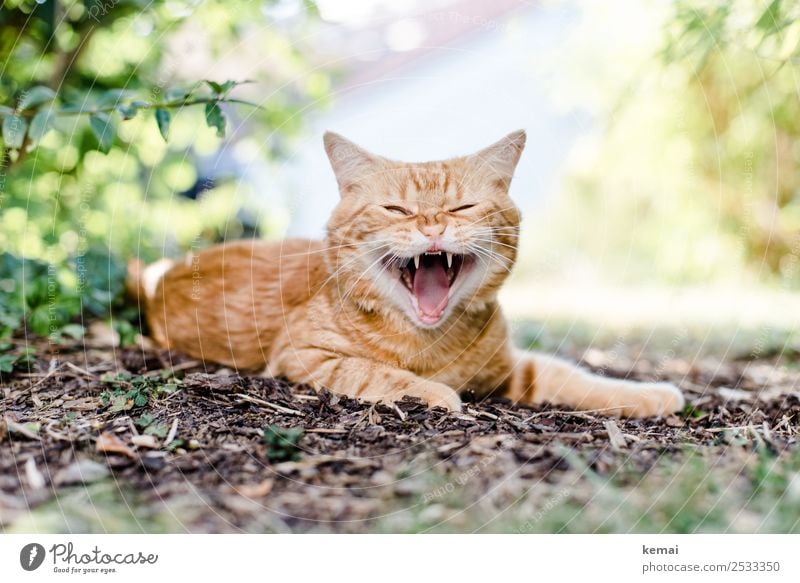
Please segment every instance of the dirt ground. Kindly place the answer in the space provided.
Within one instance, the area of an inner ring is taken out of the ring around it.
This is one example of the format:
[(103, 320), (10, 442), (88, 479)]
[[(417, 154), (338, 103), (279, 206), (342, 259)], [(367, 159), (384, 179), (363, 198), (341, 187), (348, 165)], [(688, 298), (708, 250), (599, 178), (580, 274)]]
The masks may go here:
[[(648, 357), (629, 352), (593, 350), (572, 355), (597, 372), (610, 376), (673, 380), (684, 390), (690, 405), (683, 414), (660, 419), (622, 420), (595, 414), (513, 406), (502, 400), (467, 402), (462, 413), (450, 413), (407, 400), (395, 406), (371, 405), (270, 378), (246, 377), (150, 348), (110, 348), (81, 341), (57, 346), (34, 344), (35, 359), (0, 375), (0, 528), (6, 531), (240, 532), (579, 531), (619, 531), (604, 520), (600, 526), (569, 522), (598, 495), (579, 492), (581, 484), (638, 482), (667, 459), (678, 474), (697, 457), (702, 472), (720, 459), (736, 459), (737, 475), (747, 465), (740, 456), (764, 451), (775, 460), (794, 454), (800, 428), (800, 375), (796, 363), (770, 358), (730, 360)], [(566, 518), (544, 520), (543, 516), (571, 506)], [(669, 531), (698, 530), (693, 522), (664, 528)], [(798, 528), (795, 519), (775, 529)], [(7, 352), (22, 351), (21, 340)]]

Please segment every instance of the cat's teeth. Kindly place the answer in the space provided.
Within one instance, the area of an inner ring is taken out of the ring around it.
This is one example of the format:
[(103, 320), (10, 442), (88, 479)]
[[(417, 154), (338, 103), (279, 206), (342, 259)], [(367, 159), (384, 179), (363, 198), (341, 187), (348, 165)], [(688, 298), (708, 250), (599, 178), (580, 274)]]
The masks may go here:
[(447, 254), (446, 252), (446, 256), (448, 268), (452, 268), (453, 254), (448, 252)]
[(417, 268), (418, 270), (420, 263), (420, 257), (419, 255), (415, 255), (414, 258), (415, 268)]

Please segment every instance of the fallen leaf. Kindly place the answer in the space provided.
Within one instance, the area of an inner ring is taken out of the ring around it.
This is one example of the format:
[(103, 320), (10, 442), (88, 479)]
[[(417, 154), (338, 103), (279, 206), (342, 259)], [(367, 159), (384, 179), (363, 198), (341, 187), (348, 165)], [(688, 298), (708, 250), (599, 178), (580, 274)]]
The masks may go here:
[(66, 410), (77, 411), (93, 411), (99, 408), (100, 404), (98, 400), (93, 398), (86, 398), (84, 399), (78, 399), (65, 404), (63, 408)]
[(165, 439), (165, 443), (171, 443), (175, 438), (177, 434), (178, 424), (179, 422), (178, 418), (175, 418), (167, 435)]
[(675, 415), (671, 415), (665, 419), (665, 424), (670, 427), (676, 427), (674, 428), (682, 427), (686, 427), (686, 421), (683, 419)]
[(32, 489), (42, 489), (46, 484), (46, 479), (38, 469), (35, 459), (32, 457), (27, 460), (25, 464), (25, 471), (28, 482)]
[(619, 450), (627, 448), (627, 441), (625, 436), (622, 432), (617, 424), (614, 420), (604, 421), (604, 426), (608, 434), (610, 445), (615, 450)]
[(138, 435), (131, 438), (131, 443), (136, 446), (141, 447), (153, 449), (159, 448), (159, 444), (157, 439), (152, 435)]
[(717, 390), (718, 394), (723, 398), (730, 401), (748, 400), (752, 400), (754, 396), (752, 392), (745, 391), (738, 389), (734, 389), (726, 387), (719, 387)]
[(96, 451), (100, 453), (116, 453), (124, 455), (130, 458), (135, 458), (136, 455), (120, 438), (113, 434), (108, 432), (104, 432), (96, 439)]
[(272, 479), (266, 479), (258, 484), (250, 484), (237, 486), (235, 489), (241, 495), (250, 498), (257, 498), (265, 496), (271, 492), (274, 482)]

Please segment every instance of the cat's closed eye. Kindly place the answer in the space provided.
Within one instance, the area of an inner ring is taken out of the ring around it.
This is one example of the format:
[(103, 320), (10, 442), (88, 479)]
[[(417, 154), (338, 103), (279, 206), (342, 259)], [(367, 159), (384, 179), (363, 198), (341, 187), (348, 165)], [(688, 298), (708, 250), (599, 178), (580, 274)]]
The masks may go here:
[(472, 208), (476, 206), (476, 204), (472, 203), (474, 204), (468, 204), (448, 210), (448, 212), (453, 213), (454, 213), (467, 210)]
[(382, 207), (387, 211), (407, 216), (411, 216), (411, 211), (402, 207), (393, 205), (386, 205)]

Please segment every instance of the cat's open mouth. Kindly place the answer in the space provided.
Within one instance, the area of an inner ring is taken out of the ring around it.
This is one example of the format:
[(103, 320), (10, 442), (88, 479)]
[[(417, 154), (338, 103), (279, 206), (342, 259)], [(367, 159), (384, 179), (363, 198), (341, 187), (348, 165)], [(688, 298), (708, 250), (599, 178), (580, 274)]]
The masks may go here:
[(385, 263), (392, 268), (410, 294), (412, 304), (420, 320), (424, 323), (430, 325), (436, 324), (442, 317), (450, 300), (452, 290), (459, 282), (459, 277), (471, 262), (471, 256), (444, 252), (431, 252), (408, 258), (385, 258)]

